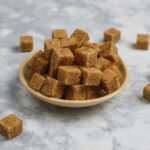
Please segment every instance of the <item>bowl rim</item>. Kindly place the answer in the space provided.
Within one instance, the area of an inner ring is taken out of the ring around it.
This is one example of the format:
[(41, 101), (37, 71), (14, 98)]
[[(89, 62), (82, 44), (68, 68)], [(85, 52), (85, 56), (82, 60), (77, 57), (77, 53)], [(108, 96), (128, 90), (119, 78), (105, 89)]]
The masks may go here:
[[(33, 53), (32, 53), (25, 58), (20, 67), (19, 72), (19, 78), (24, 87), (31, 93), (35, 96), (39, 98), (39, 99), (49, 103), (61, 106), (68, 107), (76, 107), (75, 105), (82, 105), (81, 107), (84, 107), (88, 102), (88, 105), (92, 105), (90, 104), (94, 103), (93, 105), (99, 104), (104, 102), (112, 98), (117, 95), (127, 86), (129, 79), (129, 71), (126, 65), (120, 57), (120, 59), (122, 63), (122, 65), (124, 68), (124, 73), (126, 77), (122, 84), (121, 84), (120, 88), (109, 94), (105, 96), (94, 99), (84, 100), (72, 100), (60, 99), (46, 96), (41, 93), (37, 91), (36, 91), (29, 86), (24, 76), (24, 69), (26, 65), (26, 64), (30, 59), (37, 51)], [(70, 105), (68, 106), (64, 106), (66, 105), (64, 104)], [(71, 105), (73, 105), (75, 106), (70, 106)], [(39, 49), (42, 50), (44, 49)]]

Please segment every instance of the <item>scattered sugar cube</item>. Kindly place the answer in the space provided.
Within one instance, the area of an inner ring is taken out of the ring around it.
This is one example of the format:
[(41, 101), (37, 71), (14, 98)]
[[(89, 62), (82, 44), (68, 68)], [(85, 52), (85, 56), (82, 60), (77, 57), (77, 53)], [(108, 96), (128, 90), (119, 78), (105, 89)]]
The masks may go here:
[(136, 49), (139, 49), (148, 50), (149, 44), (149, 35), (147, 34), (138, 34), (137, 36)]
[(144, 87), (143, 92), (143, 96), (146, 100), (150, 101), (150, 84), (148, 84)]
[(29, 52), (33, 50), (33, 37), (31, 36), (21, 36), (20, 39), (20, 48), (22, 52)]
[(111, 41), (115, 42), (115, 43), (119, 41), (121, 36), (121, 32), (118, 30), (114, 28), (112, 28), (108, 29), (108, 30), (104, 32), (104, 41), (106, 42)]
[(10, 114), (10, 115), (6, 117), (1, 120), (0, 121), (0, 128), (1, 134), (7, 138), (9, 140), (10, 140), (21, 134), (23, 131), (23, 121), (13, 114)]

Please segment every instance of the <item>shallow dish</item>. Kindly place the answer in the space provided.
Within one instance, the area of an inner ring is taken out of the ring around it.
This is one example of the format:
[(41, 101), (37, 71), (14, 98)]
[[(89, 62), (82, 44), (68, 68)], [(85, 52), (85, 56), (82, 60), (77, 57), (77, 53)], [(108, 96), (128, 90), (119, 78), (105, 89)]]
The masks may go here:
[(20, 80), (26, 89), (32, 94), (41, 100), (45, 101), (45, 102), (59, 106), (66, 107), (77, 107), (75, 108), (82, 107), (86, 107), (93, 106), (99, 104), (100, 104), (107, 101), (111, 99), (120, 93), (126, 86), (129, 80), (129, 72), (127, 67), (123, 61), (120, 57), (120, 71), (121, 71), (123, 76), (121, 81), (121, 85), (119, 89), (118, 89), (112, 93), (108, 95), (102, 97), (96, 98), (98, 99), (84, 100), (67, 100), (54, 98), (46, 96), (32, 89), (28, 84), (28, 79), (26, 77), (26, 72), (28, 68), (27, 65), (29, 61), (34, 54), (33, 52), (32, 54), (25, 58), (25, 59), (21, 65), (20, 67), (19, 74)]

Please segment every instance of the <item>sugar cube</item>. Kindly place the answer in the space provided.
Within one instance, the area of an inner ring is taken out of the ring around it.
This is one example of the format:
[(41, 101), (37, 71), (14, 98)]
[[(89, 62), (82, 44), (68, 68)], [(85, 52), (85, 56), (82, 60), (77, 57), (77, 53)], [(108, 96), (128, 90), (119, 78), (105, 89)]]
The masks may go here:
[(147, 34), (138, 34), (137, 36), (136, 49), (139, 49), (148, 50), (149, 44), (149, 35)]
[(80, 29), (76, 29), (71, 36), (71, 37), (75, 37), (78, 41), (79, 43), (79, 47), (81, 47), (84, 42), (89, 40), (89, 38), (88, 33)]
[(96, 68), (92, 67), (87, 68), (89, 67), (83, 67), (81, 68), (82, 76), (82, 84), (86, 86), (99, 86), (100, 85), (100, 81), (102, 76), (102, 72)]
[(74, 66), (59, 66), (58, 70), (58, 74), (57, 76), (59, 81), (60, 81), (65, 85), (70, 85), (79, 84), (80, 82), (81, 72), (79, 68)]
[(98, 52), (94, 49), (89, 47), (82, 47), (75, 50), (75, 60), (78, 65), (87, 66), (87, 67), (94, 66), (96, 63), (97, 56)]
[(53, 39), (51, 40), (45, 40), (44, 47), (44, 53), (45, 57), (49, 62), (53, 51), (53, 49), (60, 48), (60, 41), (57, 39)]
[(102, 79), (101, 80), (102, 86), (107, 93), (108, 91), (108, 94), (111, 93), (119, 88), (120, 86), (119, 78), (117, 77), (116, 73), (109, 69), (108, 69), (104, 70), (104, 71), (102, 75)]
[(31, 36), (21, 36), (20, 39), (20, 48), (22, 52), (29, 52), (33, 50), (33, 37)]
[(144, 87), (143, 92), (143, 96), (146, 100), (150, 101), (150, 84), (148, 84)]
[(49, 75), (52, 77), (54, 77), (56, 75), (58, 66), (61, 66), (59, 65), (63, 66), (72, 65), (74, 60), (74, 57), (70, 49), (68, 48), (60, 48), (58, 49), (54, 49), (54, 51), (53, 51), (50, 63), (49, 71)]
[(79, 85), (81, 84), (77, 85), (73, 85), (68, 87), (66, 91), (66, 99), (71, 100), (86, 100), (86, 87), (83, 85)]
[(61, 39), (69, 37), (68, 36), (67, 31), (64, 29), (56, 29), (52, 31), (52, 38), (57, 39)]
[(65, 86), (59, 81), (53, 78), (47, 76), (45, 81), (41, 89), (41, 93), (47, 96), (57, 98), (62, 98), (64, 92)]
[(29, 82), (29, 84), (34, 90), (39, 91), (40, 91), (41, 88), (44, 83), (45, 79), (45, 77), (37, 73), (34, 73)]
[(70, 38), (61, 39), (60, 41), (60, 44), (62, 48), (70, 48), (72, 50), (76, 49), (77, 47), (78, 49), (78, 42), (76, 38), (74, 37), (72, 37)]
[(10, 115), (6, 117), (1, 120), (0, 121), (0, 128), (1, 134), (7, 138), (9, 140), (10, 140), (17, 136), (21, 134), (23, 130), (23, 121), (19, 118), (13, 114), (10, 114)]
[(109, 60), (102, 57), (98, 57), (100, 58), (97, 58), (97, 63), (96, 61), (95, 67), (100, 70), (103, 71), (111, 65), (111, 62)]
[(104, 40), (105, 42), (110, 41), (116, 42), (115, 43), (119, 41), (121, 36), (121, 32), (118, 30), (114, 28), (112, 28), (108, 29), (108, 30), (104, 32)]

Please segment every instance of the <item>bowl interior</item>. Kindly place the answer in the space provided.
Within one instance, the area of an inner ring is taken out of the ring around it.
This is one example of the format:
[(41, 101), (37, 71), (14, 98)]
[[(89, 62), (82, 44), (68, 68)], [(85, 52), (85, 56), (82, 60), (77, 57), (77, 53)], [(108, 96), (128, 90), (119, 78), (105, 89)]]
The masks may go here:
[(129, 78), (129, 72), (126, 65), (124, 63), (121, 58), (119, 58), (120, 64), (120, 70), (123, 76), (121, 81), (120, 82), (121, 85), (119, 89), (118, 89), (112, 93), (108, 95), (102, 97), (96, 98), (98, 99), (84, 100), (67, 100), (54, 98), (46, 96), (32, 89), (28, 84), (29, 79), (27, 77), (27, 72), (29, 68), (28, 65), (28, 63), (31, 58), (34, 54), (34, 53), (30, 55), (23, 61), (23, 62), (20, 68), (19, 75), (21, 81), (24, 86), (28, 91), (41, 100), (42, 100), (49, 103), (59, 106), (68, 107), (87, 107), (102, 103), (112, 98), (118, 94), (124, 89), (128, 82)]

